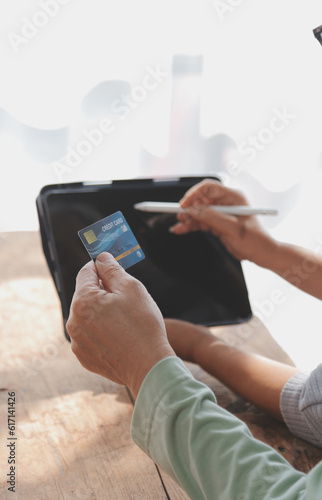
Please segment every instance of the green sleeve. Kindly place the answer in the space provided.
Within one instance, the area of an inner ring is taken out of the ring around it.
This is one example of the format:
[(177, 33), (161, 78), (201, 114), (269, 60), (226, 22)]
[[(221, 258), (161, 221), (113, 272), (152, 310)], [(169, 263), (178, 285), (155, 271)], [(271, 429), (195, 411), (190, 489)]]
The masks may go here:
[(212, 392), (208, 387), (194, 379), (181, 360), (175, 357), (168, 357), (153, 367), (143, 382), (135, 405), (131, 430), (133, 440), (146, 453), (185, 490), (192, 499), (240, 500), (322, 500), (322, 461), (307, 475), (294, 469), (285, 459), (269, 446), (253, 438), (246, 425), (237, 418), (218, 406)]

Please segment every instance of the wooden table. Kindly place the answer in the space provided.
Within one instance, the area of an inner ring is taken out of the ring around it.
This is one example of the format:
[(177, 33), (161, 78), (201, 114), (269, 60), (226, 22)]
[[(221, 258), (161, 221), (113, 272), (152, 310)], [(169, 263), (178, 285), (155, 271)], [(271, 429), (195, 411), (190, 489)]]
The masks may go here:
[[(1, 350), (0, 365), (0, 498), (49, 500), (96, 499), (186, 499), (185, 493), (138, 448), (131, 442), (130, 425), (133, 406), (127, 389), (84, 370), (71, 352), (70, 347), (63, 334), (59, 302), (42, 252), (38, 233), (0, 233), (0, 298), (1, 304), (0, 327)], [(215, 392), (219, 403), (246, 422), (255, 436), (272, 445), (299, 470), (307, 471), (322, 458), (322, 451), (291, 435), (283, 424), (275, 421), (238, 397), (196, 366), (188, 365), (196, 377), (210, 386)], [(216, 335), (223, 335), (235, 344), (242, 344), (251, 350), (291, 363), (290, 359), (275, 342), (260, 321), (255, 318), (246, 325), (216, 328)], [(9, 390), (16, 393), (17, 481), (15, 495), (7, 490), (8, 456), (7, 400)]]

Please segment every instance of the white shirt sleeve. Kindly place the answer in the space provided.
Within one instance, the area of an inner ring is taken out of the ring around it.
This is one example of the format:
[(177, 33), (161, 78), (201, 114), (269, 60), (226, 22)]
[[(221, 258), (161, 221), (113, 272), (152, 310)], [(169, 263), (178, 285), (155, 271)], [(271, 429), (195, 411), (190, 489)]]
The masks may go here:
[(322, 448), (322, 363), (309, 375), (302, 373), (298, 373), (291, 378), (285, 385), (281, 394), (280, 403), (281, 412), (285, 422), (291, 432), (298, 437), (304, 439), (317, 446)]

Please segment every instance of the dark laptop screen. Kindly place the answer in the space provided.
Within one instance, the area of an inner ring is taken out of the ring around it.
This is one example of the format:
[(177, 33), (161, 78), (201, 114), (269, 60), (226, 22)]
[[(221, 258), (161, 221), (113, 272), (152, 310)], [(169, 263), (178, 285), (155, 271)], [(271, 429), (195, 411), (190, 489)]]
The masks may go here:
[(128, 269), (129, 273), (142, 281), (160, 308), (164, 316), (186, 320), (196, 323), (212, 325), (246, 321), (251, 315), (247, 290), (240, 264), (225, 249), (218, 239), (208, 233), (196, 232), (181, 236), (177, 236), (169, 232), (169, 227), (176, 222), (175, 215), (140, 212), (133, 208), (134, 204), (141, 201), (178, 201), (188, 188), (198, 181), (190, 179), (181, 179), (173, 182), (129, 181), (120, 181), (112, 184), (91, 186), (69, 185), (45, 188), (40, 195), (54, 250), (57, 268), (61, 283), (61, 296), (65, 320), (68, 315), (70, 305), (75, 286), (75, 280), (78, 270), (90, 259), (77, 234), (79, 230), (116, 211), (121, 210), (145, 254), (146, 258)]

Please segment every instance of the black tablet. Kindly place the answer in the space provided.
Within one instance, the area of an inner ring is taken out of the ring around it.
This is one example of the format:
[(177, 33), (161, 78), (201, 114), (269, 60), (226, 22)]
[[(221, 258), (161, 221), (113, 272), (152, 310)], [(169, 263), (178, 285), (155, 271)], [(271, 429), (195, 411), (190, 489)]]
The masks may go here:
[(134, 209), (133, 204), (143, 201), (178, 201), (189, 188), (203, 179), (195, 177), (162, 180), (146, 179), (122, 180), (102, 184), (78, 183), (45, 186), (41, 191), (37, 199), (37, 205), (43, 249), (60, 298), (64, 322), (68, 319), (70, 305), (75, 286), (75, 278), (81, 267), (90, 259), (78, 235), (79, 230), (119, 210), (123, 213), (146, 257), (143, 261), (139, 262), (126, 270), (144, 284), (158, 305), (164, 317), (175, 318), (205, 325), (213, 325), (239, 323), (250, 319), (251, 313), (247, 290), (240, 263), (229, 254), (217, 238), (210, 234), (200, 231), (180, 236), (169, 233), (169, 227), (175, 223), (176, 215), (141, 212)]

